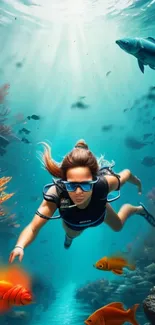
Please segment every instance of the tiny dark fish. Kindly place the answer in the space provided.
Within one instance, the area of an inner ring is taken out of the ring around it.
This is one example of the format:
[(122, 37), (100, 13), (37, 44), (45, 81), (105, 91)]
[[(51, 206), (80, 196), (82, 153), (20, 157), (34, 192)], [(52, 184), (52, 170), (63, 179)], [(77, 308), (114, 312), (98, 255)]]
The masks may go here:
[(110, 75), (111, 71), (109, 71), (106, 73), (106, 77), (108, 77)]
[(16, 65), (17, 68), (21, 68), (23, 66), (23, 62), (17, 62)]
[(151, 93), (150, 92), (147, 96), (147, 99), (150, 100), (154, 101), (155, 99), (155, 94)]
[(147, 133), (143, 135), (143, 140), (145, 140), (154, 134), (151, 133)]
[(23, 128), (19, 130), (19, 134), (20, 133), (24, 132), (25, 134), (29, 134), (31, 131), (25, 128)]
[(24, 137), (20, 140), (23, 142), (27, 144), (32, 143), (26, 138)]
[(0, 136), (0, 147), (5, 147), (10, 143), (8, 139), (1, 135)]
[(40, 240), (40, 243), (43, 244), (48, 242), (48, 240), (46, 239), (42, 240)]
[(144, 166), (149, 167), (155, 166), (155, 157), (151, 156), (145, 156), (141, 162)]
[(128, 109), (127, 108), (122, 111), (125, 112), (128, 110)]
[(89, 107), (90, 106), (85, 104), (81, 101), (77, 101), (76, 103), (72, 104), (71, 108), (74, 108), (85, 109)]
[(155, 86), (151, 86), (149, 89), (150, 92), (154, 92), (155, 90)]
[(32, 115), (27, 117), (28, 120), (32, 119), (35, 120), (40, 120), (40, 116), (34, 114)]
[(148, 144), (146, 143), (144, 143), (138, 140), (133, 137), (126, 137), (125, 139), (125, 143), (127, 147), (133, 149), (137, 150), (142, 148)]
[(113, 124), (109, 124), (109, 125), (102, 126), (102, 131), (108, 131), (112, 129), (113, 128)]
[(79, 97), (81, 101), (82, 100), (86, 98), (86, 96), (81, 96)]

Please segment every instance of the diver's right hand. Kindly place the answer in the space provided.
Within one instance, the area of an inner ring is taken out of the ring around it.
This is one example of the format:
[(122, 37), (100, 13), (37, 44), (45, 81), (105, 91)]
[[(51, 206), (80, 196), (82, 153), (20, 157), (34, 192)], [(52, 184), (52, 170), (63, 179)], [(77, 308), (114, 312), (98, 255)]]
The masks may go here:
[(19, 247), (15, 247), (10, 254), (9, 261), (9, 263), (12, 263), (17, 256), (19, 260), (21, 262), (23, 258), (24, 254), (24, 250), (21, 246), (21, 248)]

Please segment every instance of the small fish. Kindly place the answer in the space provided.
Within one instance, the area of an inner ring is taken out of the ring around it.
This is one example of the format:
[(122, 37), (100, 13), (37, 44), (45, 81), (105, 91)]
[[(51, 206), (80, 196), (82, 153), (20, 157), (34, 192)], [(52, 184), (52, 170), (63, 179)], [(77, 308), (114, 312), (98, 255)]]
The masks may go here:
[(23, 63), (21, 62), (17, 62), (16, 65), (17, 68), (21, 68), (23, 65)]
[(86, 98), (86, 96), (80, 96), (79, 99), (82, 100)]
[(149, 143), (145, 143), (141, 141), (140, 141), (135, 138), (131, 136), (129, 136), (125, 138), (125, 143), (127, 147), (133, 149), (138, 150), (142, 148), (148, 144)]
[(151, 156), (145, 156), (141, 162), (141, 164), (145, 165), (143, 166), (150, 167), (155, 166), (155, 157)]
[(83, 101), (77, 101), (76, 103), (72, 104), (72, 106), (70, 107), (75, 108), (85, 109), (89, 107), (90, 106), (83, 103), (81, 102)]
[(127, 310), (125, 310), (123, 304), (120, 302), (113, 302), (97, 310), (91, 315), (90, 315), (88, 319), (83, 322), (87, 325), (122, 325), (126, 322), (129, 322), (133, 325), (139, 325), (135, 317), (136, 315), (137, 308), (139, 307), (139, 304), (136, 304), (131, 308)]
[(108, 131), (112, 129), (113, 128), (113, 124), (109, 124), (109, 125), (102, 126), (102, 131)]
[(110, 257), (104, 257), (102, 258), (93, 265), (96, 268), (100, 270), (107, 271), (112, 271), (114, 274), (121, 275), (123, 274), (123, 268), (125, 267), (130, 269), (131, 270), (135, 270), (135, 265), (130, 264), (124, 257), (120, 256), (114, 256)]
[(109, 71), (106, 73), (106, 77), (108, 77), (110, 75), (111, 71)]
[(23, 128), (19, 130), (19, 134), (20, 133), (24, 132), (25, 134), (29, 134), (31, 131), (25, 128)]
[(4, 313), (8, 311), (11, 308), (15, 306), (21, 306), (30, 304), (34, 301), (33, 300), (31, 289), (31, 282), (30, 278), (21, 268), (16, 265), (12, 266), (6, 267), (4, 267), (0, 269), (0, 313)]
[(32, 143), (26, 138), (24, 137), (20, 140), (23, 142), (27, 144)]
[(34, 114), (32, 115), (27, 117), (28, 120), (32, 119), (35, 120), (40, 120), (40, 116)]

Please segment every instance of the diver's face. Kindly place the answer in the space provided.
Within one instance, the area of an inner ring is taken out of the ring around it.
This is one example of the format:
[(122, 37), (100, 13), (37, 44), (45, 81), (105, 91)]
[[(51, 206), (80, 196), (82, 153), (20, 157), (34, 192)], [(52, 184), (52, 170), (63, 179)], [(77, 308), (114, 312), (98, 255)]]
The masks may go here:
[[(92, 175), (90, 169), (87, 167), (74, 167), (76, 168), (72, 168), (68, 169), (67, 174), (67, 181), (74, 182), (78, 182), (91, 181), (92, 179)], [(88, 192), (83, 191), (80, 187), (77, 187), (75, 191), (73, 192), (68, 192), (69, 195), (72, 201), (77, 205), (81, 205), (86, 202), (90, 198), (92, 194), (92, 190)]]

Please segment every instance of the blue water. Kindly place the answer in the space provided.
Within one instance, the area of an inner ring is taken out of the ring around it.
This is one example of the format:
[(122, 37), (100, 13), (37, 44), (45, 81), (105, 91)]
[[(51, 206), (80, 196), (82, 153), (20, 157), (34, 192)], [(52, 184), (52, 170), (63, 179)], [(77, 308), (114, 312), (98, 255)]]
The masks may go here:
[[(122, 111), (132, 106), (136, 100), (147, 94), (150, 87), (155, 85), (155, 72), (147, 66), (143, 75), (140, 70), (136, 59), (119, 48), (115, 43), (116, 39), (127, 37), (142, 37), (155, 36), (155, 1), (142, 1), (117, 0), (93, 1), (33, 0), (0, 0), (0, 86), (6, 83), (10, 83), (10, 89), (7, 98), (7, 105), (11, 111), (6, 123), (12, 126), (13, 133), (20, 137), (18, 130), (25, 127), (32, 131), (29, 135), (24, 135), (32, 143), (26, 144), (20, 141), (11, 141), (4, 156), (0, 156), (0, 167), (7, 169), (2, 175), (13, 177), (7, 188), (16, 193), (5, 205), (17, 215), (20, 227), (14, 230), (17, 236), (20, 232), (31, 220), (42, 200), (42, 189), (45, 184), (51, 182), (51, 176), (43, 169), (38, 157), (38, 151), (42, 151), (42, 146), (37, 143), (45, 140), (52, 146), (52, 155), (55, 160), (60, 162), (65, 154), (73, 148), (77, 140), (83, 138), (87, 143), (96, 156), (104, 155), (109, 161), (114, 160), (116, 164), (115, 168), (117, 172), (127, 167), (143, 181), (143, 193), (140, 199), (135, 188), (127, 183), (121, 192), (121, 198), (112, 205), (117, 211), (124, 202), (137, 204), (140, 200), (147, 204), (147, 194), (155, 185), (155, 167), (144, 166), (141, 162), (145, 156), (154, 156), (155, 143), (149, 144), (138, 150), (129, 149), (125, 144), (125, 138), (130, 135), (142, 140), (145, 133), (154, 133), (155, 127), (153, 103), (150, 109), (149, 124), (138, 123), (138, 119), (146, 113), (140, 105), (128, 112)], [(38, 274), (42, 278), (49, 278), (56, 292), (56, 297), (45, 313), (36, 309), (41, 316), (37, 318), (34, 315), (31, 324), (40, 324), (45, 323), (69, 325), (73, 324), (80, 325), (90, 315), (74, 297), (75, 289), (102, 278), (110, 280), (118, 278), (110, 273), (102, 273), (92, 267), (95, 261), (104, 256), (126, 249), (128, 244), (134, 242), (135, 246), (141, 244), (151, 228), (142, 218), (135, 216), (126, 222), (123, 232), (115, 233), (105, 225), (86, 230), (82, 235), (75, 240), (69, 250), (64, 250), (64, 232), (60, 220), (54, 220), (44, 227), (36, 239), (25, 251), (25, 255), (22, 264), (34, 274)], [(7, 229), (8, 233), (4, 248), (3, 233), (1, 231), (1, 256), (7, 262), (9, 253), (16, 243), (16, 238), (11, 238)], [(90, 106), (86, 109), (71, 108), (72, 104), (78, 100), (80, 96), (85, 96), (84, 103)], [(36, 114), (41, 116), (40, 121), (26, 120), (26, 124), (17, 118), (17, 114), (21, 114), (25, 118), (29, 115)], [(102, 127), (109, 124), (114, 124), (113, 128), (108, 132), (103, 132)], [(134, 240), (140, 234), (140, 240)], [(46, 238), (45, 244), (40, 242)]]

